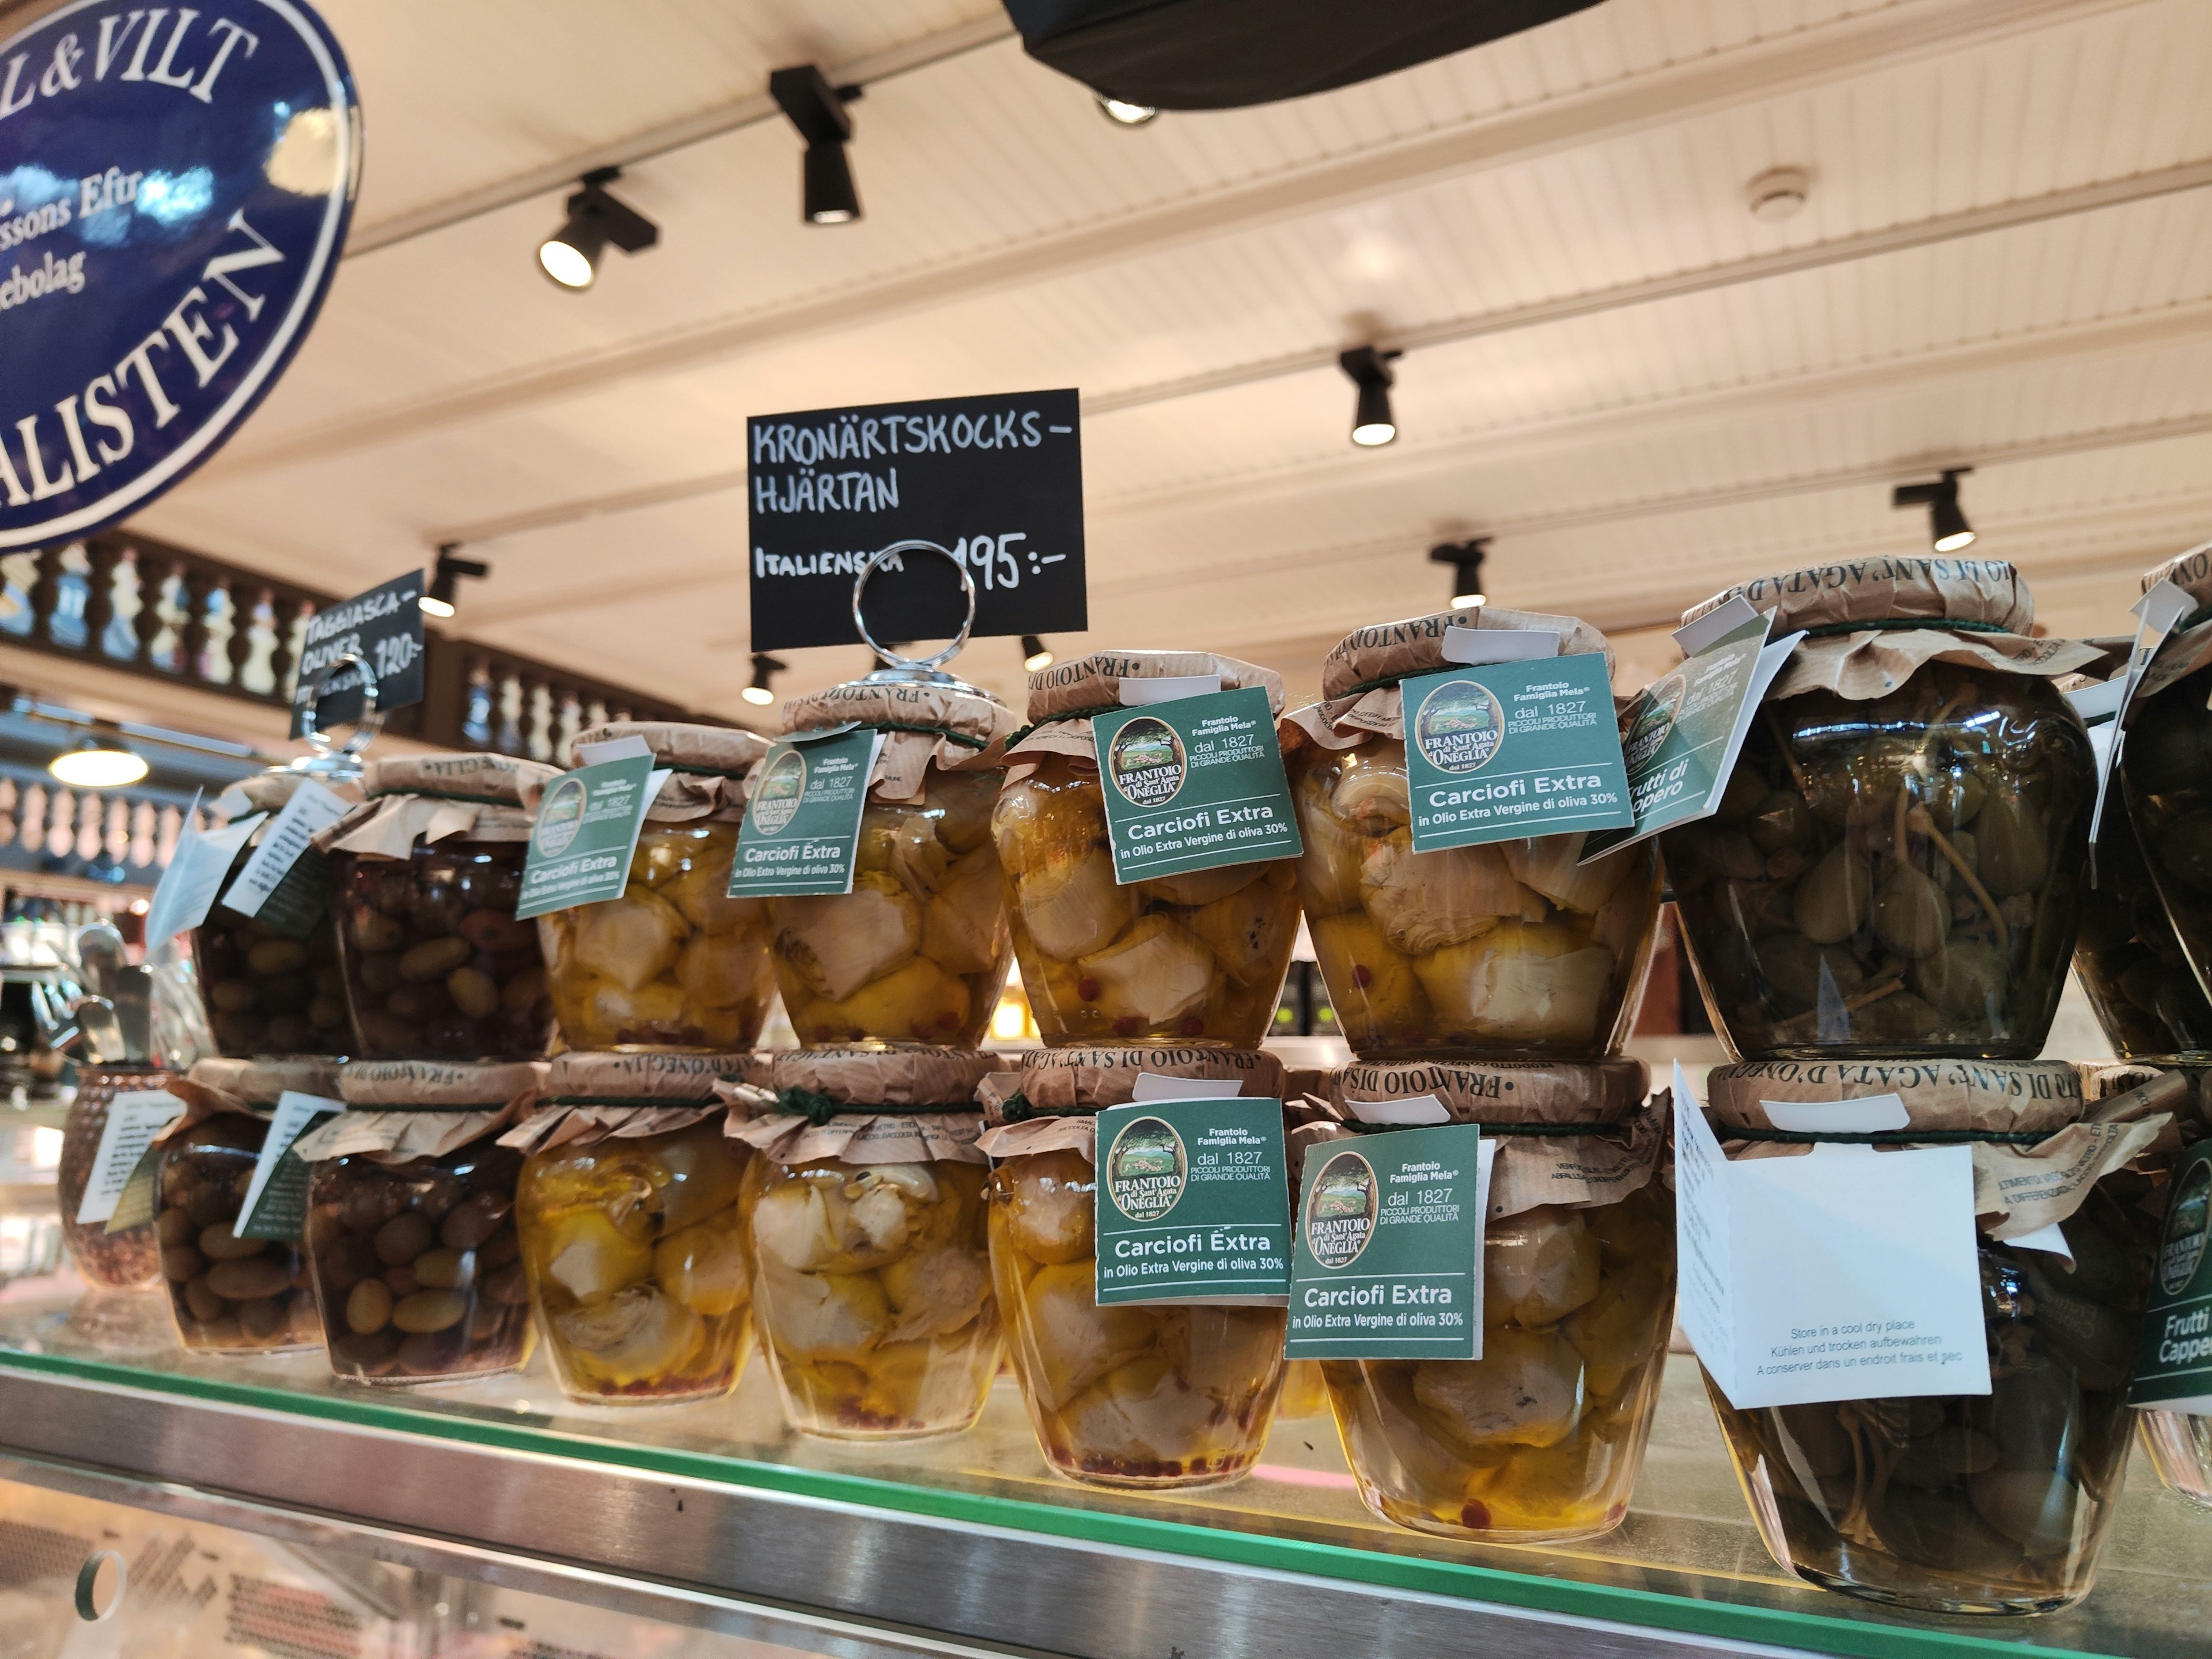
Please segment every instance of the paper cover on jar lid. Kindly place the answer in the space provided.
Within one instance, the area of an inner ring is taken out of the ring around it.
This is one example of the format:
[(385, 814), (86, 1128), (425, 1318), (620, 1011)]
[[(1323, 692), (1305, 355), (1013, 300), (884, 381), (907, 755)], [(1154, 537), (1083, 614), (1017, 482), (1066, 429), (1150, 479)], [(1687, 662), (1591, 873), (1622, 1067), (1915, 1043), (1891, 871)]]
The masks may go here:
[(316, 837), (315, 845), (324, 852), (340, 850), (387, 859), (405, 858), (416, 842), (433, 842), (457, 836), (480, 841), (519, 842), (528, 839), (532, 815), (522, 804), (526, 789), (541, 789), (560, 773), (556, 767), (503, 755), (485, 753), (398, 756), (365, 762), (360, 788), (365, 799), (342, 819)]
[(288, 1056), (246, 1058), (207, 1058), (195, 1062), (185, 1078), (169, 1082), (167, 1090), (186, 1103), (187, 1110), (167, 1133), (173, 1137), (181, 1127), (220, 1112), (234, 1111), (267, 1115), (286, 1091), (336, 1098), (341, 1060), (334, 1056)]
[(952, 686), (854, 681), (785, 702), (782, 731), (787, 738), (852, 723), (877, 729), (884, 734), (872, 769), (868, 793), (872, 799), (896, 802), (920, 801), (924, 796), (929, 766), (949, 771), (970, 770), (1001, 763), (993, 751), (1021, 722), (1015, 711), (989, 696)]
[[(1004, 750), (1007, 757), (1028, 754), (1063, 754), (1080, 759), (1095, 759), (1096, 747), (1088, 716), (1125, 706), (1121, 689), (1124, 680), (1189, 679), (1211, 676), (1218, 682), (1206, 690), (1264, 689), (1272, 711), (1279, 716), (1285, 698), (1281, 677), (1275, 671), (1235, 659), (1200, 652), (1128, 651), (1097, 653), (1080, 659), (1054, 664), (1030, 675), (1026, 732)], [(1028, 774), (1018, 768), (1009, 769), (1009, 783), (1017, 782)]]
[[(640, 738), (651, 750), (657, 767), (670, 773), (645, 814), (647, 823), (687, 823), (706, 818), (734, 823), (742, 819), (747, 797), (745, 778), (770, 745), (761, 735), (740, 728), (679, 723), (623, 720), (608, 722), (575, 733), (570, 750), (630, 736)], [(523, 805), (534, 817), (547, 781), (533, 780), (524, 787)]]
[(994, 1158), (1070, 1148), (1090, 1158), (1095, 1151), (1095, 1113), (1136, 1100), (1138, 1079), (1146, 1075), (1238, 1083), (1242, 1097), (1283, 1099), (1285, 1069), (1273, 1052), (1175, 1046), (1035, 1049), (1020, 1055), (1018, 1072), (987, 1077), (977, 1088), (988, 1124), (978, 1145)]
[(580, 1140), (642, 1137), (680, 1128), (731, 1109), (716, 1087), (724, 1079), (766, 1082), (766, 1057), (749, 1051), (726, 1054), (571, 1052), (551, 1060), (542, 1091), (528, 1116), (500, 1137), (501, 1144), (535, 1151)]
[(975, 1091), (983, 1079), (1008, 1068), (1008, 1061), (998, 1054), (953, 1049), (909, 1048), (886, 1050), (811, 1050), (779, 1053), (770, 1064), (769, 1096), (757, 1115), (729, 1123), (727, 1133), (786, 1165), (834, 1158), (855, 1164), (946, 1160), (979, 1164), (988, 1161), (975, 1144), (983, 1122)]
[(293, 1149), (303, 1161), (315, 1162), (359, 1153), (388, 1164), (438, 1157), (507, 1127), (540, 1091), (547, 1068), (544, 1062), (447, 1062), (430, 1060), (351, 1062), (340, 1072), (337, 1087), (348, 1109), (301, 1137)]

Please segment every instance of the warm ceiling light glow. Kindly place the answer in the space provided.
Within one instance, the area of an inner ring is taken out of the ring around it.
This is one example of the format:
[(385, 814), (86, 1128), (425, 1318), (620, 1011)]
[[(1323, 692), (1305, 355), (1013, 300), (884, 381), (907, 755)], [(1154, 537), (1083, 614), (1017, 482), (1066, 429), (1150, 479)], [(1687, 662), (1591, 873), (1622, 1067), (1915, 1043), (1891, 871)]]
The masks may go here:
[(763, 685), (750, 685), (743, 689), (740, 695), (746, 702), (761, 706), (771, 705), (775, 701), (774, 692)]
[(741, 690), (740, 695), (747, 702), (760, 706), (769, 706), (775, 702), (775, 695), (770, 685), (774, 674), (787, 668), (787, 665), (772, 655), (757, 653), (753, 655), (754, 676), (751, 683)]
[(1480, 574), (1490, 538), (1479, 537), (1462, 543), (1444, 543), (1431, 547), (1429, 561), (1453, 567), (1453, 594), (1450, 603), (1453, 609), (1477, 609), (1486, 603)]
[(73, 787), (96, 789), (116, 787), (137, 782), (147, 776), (150, 767), (143, 757), (121, 745), (119, 738), (88, 738), (57, 756), (49, 763), (49, 770), (58, 781)]
[(581, 188), (565, 200), (567, 219), (562, 228), (538, 245), (538, 259), (545, 276), (562, 289), (575, 292), (592, 286), (601, 255), (609, 243), (630, 254), (656, 245), (659, 235), (657, 225), (613, 196), (605, 187), (620, 177), (620, 169), (608, 167), (588, 173), (580, 179)]
[(1107, 118), (1117, 125), (1133, 128), (1147, 125), (1158, 117), (1158, 108), (1116, 99), (1101, 91), (1094, 94), (1098, 106)]
[(1480, 592), (1455, 594), (1451, 600), (1451, 606), (1455, 609), (1468, 609), (1479, 608), (1486, 603), (1486, 596)]
[(582, 289), (592, 286), (596, 276), (596, 246), (588, 250), (562, 238), (573, 234), (565, 230), (539, 245), (538, 259), (544, 272), (558, 285), (569, 289)]
[(453, 602), (426, 594), (419, 601), (420, 608), (425, 614), (442, 618), (449, 618), (456, 615), (456, 607)]
[(1026, 671), (1035, 672), (1050, 665), (1055, 660), (1054, 654), (1036, 635), (1030, 634), (1021, 636), (1021, 647), (1024, 655), (1024, 666)]

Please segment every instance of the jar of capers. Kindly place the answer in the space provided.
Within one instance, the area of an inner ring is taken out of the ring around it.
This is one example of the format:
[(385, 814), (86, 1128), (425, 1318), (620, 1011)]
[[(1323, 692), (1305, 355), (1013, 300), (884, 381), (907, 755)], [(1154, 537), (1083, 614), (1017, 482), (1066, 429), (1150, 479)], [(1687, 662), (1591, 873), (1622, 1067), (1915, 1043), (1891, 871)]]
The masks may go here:
[(1739, 1057), (1941, 1056), (2027, 1060), (2042, 1049), (2063, 984), (2086, 884), (2096, 765), (2086, 729), (2051, 683), (2099, 656), (2087, 645), (2032, 638), (2033, 598), (2012, 567), (1995, 561), (1898, 558), (1803, 570), (1734, 587), (1688, 613), (1700, 617), (1737, 594), (1775, 615), (1775, 634), (1808, 630), (1756, 713), (1717, 814), (1661, 836), (1686, 941), (1716, 1027)]

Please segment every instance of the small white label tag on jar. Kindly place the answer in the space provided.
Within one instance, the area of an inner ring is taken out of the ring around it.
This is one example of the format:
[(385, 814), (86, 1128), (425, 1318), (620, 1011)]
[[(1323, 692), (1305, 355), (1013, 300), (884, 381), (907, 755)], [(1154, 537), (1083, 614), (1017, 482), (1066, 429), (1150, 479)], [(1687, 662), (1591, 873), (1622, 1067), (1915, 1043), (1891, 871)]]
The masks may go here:
[(1441, 652), (1447, 661), (1465, 666), (1553, 658), (1561, 653), (1562, 636), (1556, 631), (1468, 628), (1453, 625), (1446, 628)]
[(185, 1111), (185, 1102), (164, 1090), (121, 1091), (111, 1098), (103, 1130), (75, 1220), (82, 1226), (106, 1223), (112, 1217), (127, 1183), (158, 1133)]
[(1899, 1095), (1893, 1092), (1836, 1102), (1760, 1102), (1761, 1107), (1772, 1127), (1787, 1132), (1854, 1133), (1900, 1131), (1910, 1126), (1910, 1115)]
[(1399, 1126), (1419, 1126), (1443, 1124), (1451, 1121), (1449, 1112), (1438, 1096), (1432, 1092), (1414, 1097), (1384, 1100), (1352, 1100), (1346, 1103), (1354, 1117), (1364, 1123)]
[(301, 1237), (306, 1213), (307, 1168), (292, 1149), (295, 1142), (324, 1118), (344, 1110), (344, 1102), (289, 1090), (281, 1093), (239, 1212), (231, 1228), (237, 1237), (291, 1242)]
[(188, 820), (151, 901), (145, 925), (145, 948), (149, 954), (176, 936), (198, 927), (206, 919), (236, 853), (265, 820), (267, 814), (257, 813), (205, 831), (192, 827)]
[(1132, 1103), (1173, 1101), (1234, 1098), (1241, 1095), (1241, 1079), (1192, 1079), (1141, 1071), (1133, 1081)]
[(1122, 708), (1148, 706), (1218, 692), (1222, 689), (1219, 673), (1152, 678), (1127, 678), (1119, 682), (1118, 701)]
[(224, 908), (248, 916), (257, 916), (295, 865), (309, 851), (312, 836), (341, 819), (349, 809), (348, 803), (332, 792), (308, 781), (300, 783), (222, 898)]

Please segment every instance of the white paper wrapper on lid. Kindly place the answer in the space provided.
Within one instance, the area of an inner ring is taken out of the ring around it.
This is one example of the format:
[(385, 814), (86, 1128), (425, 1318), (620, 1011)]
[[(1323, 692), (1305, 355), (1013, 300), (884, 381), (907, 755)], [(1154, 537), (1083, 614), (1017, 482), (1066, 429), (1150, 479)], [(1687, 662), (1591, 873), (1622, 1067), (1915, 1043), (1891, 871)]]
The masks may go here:
[(732, 1109), (717, 1085), (730, 1081), (764, 1085), (769, 1078), (767, 1056), (748, 1051), (726, 1054), (571, 1052), (554, 1058), (528, 1115), (501, 1137), (501, 1144), (532, 1151), (610, 1138), (637, 1138), (665, 1133)]
[(981, 1081), (1008, 1068), (1002, 1056), (973, 1051), (913, 1048), (896, 1050), (817, 1050), (780, 1053), (772, 1060), (767, 1089), (723, 1084), (724, 1097), (753, 1108), (757, 1115), (729, 1126), (728, 1133), (784, 1165), (833, 1158), (857, 1165), (950, 1160), (980, 1164), (988, 1161), (976, 1144), (984, 1121), (975, 1095)]
[(537, 762), (497, 754), (432, 754), (382, 758), (366, 762), (360, 787), (364, 801), (315, 838), (317, 848), (393, 860), (404, 858), (417, 842), (433, 843), (454, 837), (477, 841), (519, 842), (528, 839), (533, 815), (523, 804), (526, 790), (538, 791), (559, 774), (558, 769)]
[[(357, 781), (284, 768), (277, 768), (246, 777), (231, 787), (244, 798), (245, 805), (230, 817), (234, 820), (264, 811), (272, 816), (282, 811), (302, 783), (312, 781), (348, 803), (358, 803), (362, 798), (362, 785)], [(258, 845), (270, 826), (264, 823), (256, 830), (248, 845)]]
[(988, 1123), (978, 1144), (993, 1158), (1070, 1148), (1092, 1158), (1096, 1143), (1095, 1115), (1099, 1110), (1133, 1102), (1138, 1078), (1146, 1074), (1216, 1084), (1235, 1081), (1242, 1098), (1284, 1098), (1286, 1071), (1273, 1052), (1172, 1046), (1128, 1046), (1032, 1050), (1021, 1056), (1018, 1071), (985, 1076), (976, 1090)]
[(951, 686), (854, 681), (786, 702), (782, 728), (787, 738), (851, 723), (882, 729), (884, 736), (870, 778), (869, 797), (884, 802), (912, 803), (924, 799), (928, 768), (957, 772), (991, 768), (1001, 763), (991, 751), (1020, 724), (1016, 712), (993, 698)]
[(393, 1164), (441, 1156), (508, 1126), (538, 1097), (548, 1069), (544, 1062), (471, 1063), (428, 1060), (355, 1061), (339, 1073), (338, 1089), (348, 1109), (312, 1129), (294, 1144), (296, 1155), (309, 1164), (355, 1154)]

